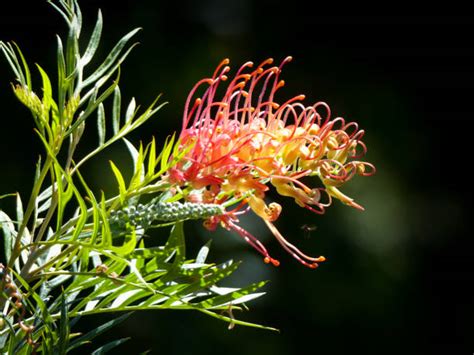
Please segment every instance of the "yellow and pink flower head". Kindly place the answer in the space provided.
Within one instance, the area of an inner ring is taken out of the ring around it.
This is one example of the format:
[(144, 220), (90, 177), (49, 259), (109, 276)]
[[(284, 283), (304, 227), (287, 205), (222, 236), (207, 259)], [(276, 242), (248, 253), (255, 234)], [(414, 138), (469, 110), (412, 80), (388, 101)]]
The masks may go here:
[[(285, 83), (280, 78), (282, 67), (293, 58), (288, 57), (278, 66), (271, 66), (274, 60), (268, 59), (253, 69), (253, 62), (245, 62), (231, 79), (227, 74), (230, 70), (228, 59), (223, 60), (216, 69), (212, 77), (199, 81), (190, 92), (186, 102), (181, 133), (179, 138), (180, 150), (187, 151), (186, 156), (169, 172), (169, 179), (187, 190), (189, 200), (234, 206), (226, 214), (212, 217), (205, 221), (207, 229), (214, 229), (219, 225), (235, 231), (264, 256), (265, 262), (279, 265), (278, 261), (271, 257), (261, 242), (237, 224), (239, 215), (250, 209), (265, 222), (284, 249), (305, 266), (314, 268), (326, 258), (307, 256), (282, 236), (273, 223), (280, 215), (282, 208), (277, 202), (266, 204), (264, 197), (271, 184), (279, 195), (292, 197), (298, 205), (321, 215), (331, 203), (333, 197), (352, 207), (364, 209), (338, 189), (355, 175), (370, 176), (376, 171), (372, 164), (359, 160), (366, 152), (366, 146), (361, 140), (364, 134), (355, 122), (346, 123), (341, 117), (331, 119), (330, 107), (322, 101), (306, 107), (302, 102), (306, 96), (298, 95), (280, 105), (274, 101), (275, 94)], [(301, 181), (302, 177), (317, 176), (323, 187), (311, 187)], [(196, 98), (197, 93), (204, 86), (204, 93)]]

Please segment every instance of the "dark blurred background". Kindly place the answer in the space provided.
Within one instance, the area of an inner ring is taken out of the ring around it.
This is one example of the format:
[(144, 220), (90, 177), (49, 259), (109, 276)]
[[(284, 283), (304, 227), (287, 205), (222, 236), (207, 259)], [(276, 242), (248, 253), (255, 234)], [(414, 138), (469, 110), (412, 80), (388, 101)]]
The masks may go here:
[[(139, 353), (151, 348), (153, 354), (236, 354), (363, 353), (368, 354), (423, 353), (470, 354), (474, 351), (473, 244), (470, 224), (472, 220), (471, 160), (474, 144), (471, 137), (474, 126), (474, 46), (471, 34), (474, 30), (474, 16), (443, 13), (428, 15), (369, 15), (355, 9), (326, 9), (321, 6), (263, 1), (150, 1), (125, 2), (81, 0), (87, 38), (100, 6), (104, 15), (104, 37), (98, 57), (104, 56), (124, 33), (140, 25), (144, 30), (137, 37), (140, 43), (122, 67), (121, 86), (123, 99), (134, 97), (145, 106), (160, 92), (169, 104), (133, 137), (134, 143), (155, 136), (160, 140), (179, 128), (185, 99), (194, 82), (211, 75), (216, 65), (227, 56), (235, 69), (247, 60), (257, 62), (271, 56), (278, 61), (291, 54), (295, 60), (284, 68), (283, 77), (287, 84), (278, 98), (282, 99), (304, 93), (308, 104), (321, 100), (330, 104), (333, 113), (358, 122), (367, 132), (364, 140), (369, 148), (366, 159), (378, 167), (375, 177), (353, 179), (344, 190), (367, 209), (362, 213), (336, 202), (324, 216), (310, 215), (289, 201), (277, 225), (283, 234), (309, 254), (326, 256), (329, 260), (316, 270), (307, 270), (282, 251), (260, 222), (250, 216), (243, 223), (263, 240), (283, 265), (276, 269), (262, 263), (259, 255), (237, 236), (219, 231), (210, 236), (198, 225), (187, 225), (191, 255), (210, 238), (214, 239), (210, 257), (214, 262), (231, 258), (245, 261), (231, 282), (240, 286), (263, 279), (271, 280), (265, 288), (267, 295), (250, 304), (251, 311), (237, 315), (242, 319), (278, 327), (281, 334), (240, 327), (228, 332), (226, 324), (198, 313), (165, 311), (136, 314), (108, 337), (133, 336), (123, 348), (126, 353)], [(40, 151), (29, 114), (15, 99), (9, 87), (13, 77), (4, 59), (0, 59), (0, 194), (19, 191), (26, 197), (31, 186), (34, 163)], [(65, 34), (63, 21), (45, 1), (10, 2), (11, 9), (0, 13), (0, 40), (16, 40), (30, 63), (39, 62), (50, 74), (55, 72), (55, 33)], [(85, 173), (95, 188), (113, 192), (114, 184), (105, 160), (112, 158), (123, 165), (130, 163), (123, 147), (116, 146), (103, 159), (87, 165)], [(318, 227), (308, 235), (300, 228), (305, 224)], [(82, 326), (92, 326), (98, 319), (86, 319)]]

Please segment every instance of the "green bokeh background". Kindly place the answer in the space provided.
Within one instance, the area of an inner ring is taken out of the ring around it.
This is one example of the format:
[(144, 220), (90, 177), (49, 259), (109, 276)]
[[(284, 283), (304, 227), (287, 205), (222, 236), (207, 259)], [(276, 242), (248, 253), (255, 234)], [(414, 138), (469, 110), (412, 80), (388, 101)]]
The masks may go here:
[[(312, 11), (310, 5), (259, 1), (138, 1), (134, 3), (82, 0), (86, 33), (90, 32), (99, 6), (103, 11), (105, 25), (101, 56), (127, 31), (139, 26), (144, 28), (138, 37), (140, 44), (122, 67), (121, 86), (123, 99), (134, 97), (145, 107), (160, 92), (169, 104), (131, 138), (136, 142), (155, 136), (161, 141), (180, 126), (184, 102), (192, 84), (211, 74), (221, 59), (229, 57), (234, 70), (248, 59), (257, 62), (271, 56), (278, 61), (291, 54), (295, 59), (282, 72), (286, 85), (278, 97), (281, 101), (304, 92), (307, 104), (326, 100), (335, 115), (356, 121), (366, 130), (367, 160), (377, 165), (378, 173), (370, 178), (355, 178), (344, 190), (367, 209), (362, 213), (335, 202), (323, 217), (313, 215), (280, 198), (285, 210), (277, 224), (283, 234), (309, 254), (324, 254), (329, 260), (316, 270), (304, 268), (283, 252), (261, 222), (249, 215), (242, 223), (263, 240), (282, 264), (278, 269), (263, 264), (259, 255), (237, 236), (221, 231), (208, 234), (198, 224), (186, 226), (191, 255), (210, 238), (214, 239), (210, 257), (213, 261), (244, 260), (243, 265), (231, 281), (239, 286), (267, 278), (266, 296), (250, 304), (251, 311), (237, 316), (282, 329), (280, 334), (238, 327), (228, 332), (225, 324), (197, 313), (164, 311), (136, 314), (107, 337), (132, 336), (123, 353), (137, 353), (150, 349), (155, 354), (287, 354), (312, 353), (419, 354), (440, 351), (452, 354), (474, 352), (474, 299), (470, 288), (474, 280), (471, 231), (472, 206), (471, 173), (474, 78), (474, 45), (469, 33), (474, 30), (474, 18), (468, 16), (362, 15), (337, 8), (329, 10), (317, 4), (318, 11)], [(0, 194), (17, 191), (27, 196), (40, 146), (34, 137), (32, 120), (10, 92), (11, 75), (4, 60), (0, 60)], [(16, 40), (30, 62), (38, 62), (51, 73), (55, 71), (55, 33), (65, 34), (61, 18), (43, 1), (11, 2), (12, 10), (0, 13), (0, 40)], [(124, 167), (130, 163), (124, 147), (114, 146), (109, 153), (85, 167), (84, 173), (96, 190), (114, 191), (113, 178), (106, 163), (111, 157)], [(300, 229), (304, 223), (318, 226), (309, 236)], [(92, 318), (82, 320), (82, 327), (93, 326), (99, 320)], [(9, 208), (4, 201), (0, 201), (0, 208)]]

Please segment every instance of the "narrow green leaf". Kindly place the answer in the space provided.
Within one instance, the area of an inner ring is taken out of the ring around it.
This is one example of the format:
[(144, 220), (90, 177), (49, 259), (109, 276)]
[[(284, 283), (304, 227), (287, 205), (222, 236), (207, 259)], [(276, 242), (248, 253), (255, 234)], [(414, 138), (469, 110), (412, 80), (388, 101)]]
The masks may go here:
[[(184, 297), (194, 292), (211, 287), (223, 279), (230, 275), (239, 267), (240, 263), (232, 263), (224, 268), (220, 268), (206, 269), (206, 275), (199, 275), (197, 281), (193, 283), (188, 285), (175, 294), (179, 297)], [(169, 305), (173, 302), (171, 301), (167, 301), (164, 306)]]
[(168, 136), (166, 140), (162, 151), (161, 158), (161, 171), (163, 172), (167, 170), (167, 168), (169, 161), (175, 138), (175, 134), (174, 134), (170, 137)]
[(217, 296), (213, 298), (205, 300), (195, 305), (207, 309), (222, 306), (226, 304), (237, 300), (254, 292), (264, 286), (267, 283), (265, 281), (257, 282), (224, 295)]
[(73, 188), (73, 192), (76, 198), (77, 203), (79, 204), (79, 218), (75, 224), (74, 228), (74, 232), (72, 238), (74, 241), (78, 239), (80, 235), (83, 231), (88, 217), (87, 206), (84, 199), (81, 195), (77, 188), (72, 184), (72, 178), (70, 181), (71, 185)]
[(78, 22), (78, 17), (73, 15), (66, 42), (66, 50), (65, 54), (66, 64), (66, 73), (69, 79), (72, 79), (77, 69), (77, 62), (79, 50), (78, 47), (78, 41), (80, 29), (80, 25)]
[(36, 64), (37, 68), (41, 75), (43, 84), (43, 97), (42, 102), (46, 111), (47, 113), (52, 105), (53, 100), (52, 95), (52, 89), (51, 82), (46, 72), (42, 69), (40, 65)]
[(212, 239), (208, 239), (210, 240), (200, 249), (196, 258), (196, 263), (200, 264), (204, 264), (208, 255), (210, 248), (211, 242), (212, 244)]
[(60, 2), (64, 9), (62, 9), (51, 0), (48, 0), (48, 2), (64, 19), (69, 27), (71, 26), (70, 19), (72, 17), (72, 13), (70, 8), (65, 6), (65, 4), (64, 2)]
[(18, 224), (21, 225), (23, 221), (24, 213), (23, 205), (19, 193), (17, 193), (16, 196), (16, 215)]
[(59, 330), (58, 349), (58, 354), (62, 354), (66, 352), (69, 342), (70, 327), (69, 323), (68, 308), (63, 291), (61, 294), (61, 302), (60, 300), (61, 306)]
[(91, 353), (91, 355), (100, 355), (105, 354), (114, 348), (124, 343), (130, 339), (132, 338), (128, 337), (127, 338), (117, 339), (119, 340), (112, 341), (102, 346)]
[[(89, 290), (85, 296), (85, 297), (77, 299), (78, 303), (75, 305), (74, 309), (70, 311), (70, 314), (75, 314), (83, 308), (98, 295), (99, 295), (104, 291), (106, 291), (107, 286), (110, 286), (106, 279), (98, 277), (93, 277), (89, 274), (76, 276), (74, 280), (67, 288), (64, 292), (67, 296), (67, 300), (72, 300), (76, 299), (77, 295), (82, 291)], [(93, 289), (92, 291), (87, 289)]]
[(16, 78), (20, 83), (23, 86), (27, 86), (25, 77), (22, 71), (21, 67), (15, 54), (11, 44), (9, 43), (5, 44), (4, 42), (0, 41), (0, 48), (2, 51)]
[(25, 76), (26, 80), (26, 84), (30, 91), (32, 90), (31, 78), (31, 74), (29, 68), (25, 59), (18, 45), (14, 42), (12, 42), (17, 52), (20, 57), (23, 67), (23, 72)]
[(137, 241), (136, 231), (134, 230), (125, 235), (124, 242), (121, 246), (118, 246), (110, 245), (109, 248), (111, 250), (115, 253), (119, 255), (127, 255), (131, 253), (135, 248)]
[(92, 339), (107, 331), (113, 327), (119, 324), (128, 318), (132, 313), (126, 313), (121, 316), (110, 321), (95, 328), (89, 332), (77, 339), (71, 342), (69, 347), (68, 352), (84, 344), (90, 343)]
[(140, 148), (140, 152), (136, 149), (130, 141), (125, 138), (123, 138), (124, 143), (125, 143), (133, 161), (134, 171), (134, 175), (138, 173), (136, 172), (141, 172), (141, 177), (140, 181), (143, 181), (143, 174), (144, 168), (142, 163), (144, 159), (143, 156), (143, 151), (141, 146)]
[(21, 338), (19, 338), (19, 332), (18, 330), (15, 337), (15, 333), (14, 330), (11, 334), (10, 340), (9, 342), (7, 351), (4, 353), (9, 354), (15, 354), (15, 349), (17, 345)]
[(40, 314), (36, 314), (37, 318), (41, 320), (47, 327), (47, 328), (52, 329), (54, 324), (54, 320), (49, 311), (44, 300), (40, 296), (37, 292), (35, 292), (32, 288), (19, 274), (12, 270), (15, 277), (15, 281), (19, 283), (27, 290), (29, 295), (33, 298), (35, 303), (37, 307), (32, 307), (32, 301), (30, 298), (26, 298), (23, 300), (29, 302), (28, 306), (32, 309), (36, 308), (36, 312)]
[(125, 182), (122, 175), (120, 171), (112, 161), (109, 161), (110, 164), (113, 172), (116, 178), (118, 185), (120, 197), (120, 200), (123, 204), (125, 200), (126, 194), (126, 187)]
[(77, 28), (76, 30), (77, 34), (77, 38), (79, 38), (82, 26), (82, 13), (77, 0), (73, 0), (72, 3), (72, 10), (75, 15), (76, 15), (77, 21)]
[[(148, 290), (139, 289), (135, 287), (134, 289), (128, 290), (124, 289), (120, 292), (114, 292), (111, 299), (104, 300), (104, 306), (111, 304), (106, 308), (111, 310), (114, 309), (118, 311), (121, 309), (124, 309), (129, 305), (143, 299), (149, 300), (151, 295), (152, 297), (154, 293)], [(169, 298), (160, 294), (158, 296), (165, 299)]]
[(175, 255), (176, 251), (168, 248), (164, 248), (162, 252), (162, 253), (157, 254), (153, 259), (147, 262), (144, 268), (144, 272), (146, 273), (150, 273), (157, 270), (166, 270), (168, 271), (171, 267), (171, 265), (167, 262)]
[[(38, 226), (38, 218), (39, 212), (38, 210), (39, 206), (39, 202), (37, 197), (35, 200), (35, 208), (34, 208), (32, 224), (34, 226), (33, 229), (33, 234), (34, 232), (34, 228)], [(40, 177), (41, 173), (41, 157), (40, 155), (36, 164), (34, 177), (34, 181), (33, 185), (35, 186), (37, 183)]]
[[(53, 189), (52, 186), (50, 186), (47, 188), (39, 194), (37, 198), (38, 202), (41, 202), (47, 199), (51, 198)], [(55, 189), (56, 187), (56, 182), (55, 184)]]
[(157, 111), (167, 104), (167, 102), (165, 102), (161, 104), (157, 107), (155, 107), (156, 102), (157, 102), (161, 95), (159, 95), (145, 111), (145, 112), (138, 117), (138, 118), (134, 119), (130, 126), (130, 130), (136, 129), (136, 128), (140, 126), (156, 113)]
[[(137, 288), (136, 284), (131, 287), (126, 281), (133, 277), (132, 281), (136, 281), (136, 277), (131, 273), (126, 276), (126, 279), (117, 279), (112, 282), (112, 278), (104, 277), (85, 278), (81, 276), (76, 278), (75, 282), (68, 288), (67, 292), (72, 293), (79, 292), (94, 287), (94, 289), (89, 291), (85, 297), (81, 298), (71, 313), (76, 314), (82, 310), (91, 314), (97, 313), (100, 309), (101, 305), (106, 305), (110, 301), (108, 297), (112, 294), (112, 299), (116, 297), (112, 293), (120, 294), (128, 289)], [(107, 262), (108, 270), (109, 274), (113, 272), (119, 275), (122, 274), (125, 269), (128, 265), (126, 259), (116, 255), (103, 251), (102, 254), (107, 255), (111, 255), (115, 262)], [(120, 282), (119, 286), (113, 282)]]
[(223, 315), (223, 314), (218, 313), (205, 309), (197, 309), (201, 312), (212, 317), (216, 318), (234, 325), (241, 325), (243, 326), (256, 328), (265, 330), (269, 330), (277, 332), (279, 332), (279, 330), (275, 328), (264, 326), (257, 324), (243, 321)]
[[(57, 230), (59, 230), (62, 224), (63, 217), (65, 208), (72, 197), (75, 189), (71, 177), (65, 173), (56, 160), (53, 165), (56, 176), (56, 180), (57, 186), (56, 195), (58, 203), (57, 210)], [(66, 185), (65, 189), (63, 189), (64, 185), (65, 181)]]
[(121, 93), (118, 85), (117, 85), (114, 90), (113, 106), (112, 111), (112, 121), (114, 135), (118, 133), (120, 128), (120, 121), (121, 101)]
[(127, 108), (125, 115), (125, 122), (127, 123), (133, 120), (134, 117), (136, 113), (136, 103), (134, 98), (132, 98)]
[(84, 94), (82, 94), (80, 101), (80, 105), (82, 105), (87, 102), (88, 102), (88, 104), (85, 110), (86, 111), (97, 101), (97, 97), (100, 88), (104, 83), (103, 79), (102, 81), (100, 80), (88, 91)]
[[(120, 286), (112, 286), (112, 292), (102, 299), (93, 309), (105, 309), (118, 311), (124, 309), (126, 305), (137, 301), (145, 297), (153, 294), (153, 292), (147, 289), (145, 290), (132, 286), (130, 286), (124, 283)], [(131, 279), (128, 276), (127, 279)], [(132, 281), (136, 281), (136, 277), (135, 279)]]
[[(100, 220), (100, 208), (98, 203), (91, 189), (89, 188), (84, 179), (78, 170), (76, 170), (76, 173), (83, 186), (92, 205), (92, 226), (93, 226), (90, 238), (90, 244), (94, 246), (96, 237), (98, 236), (101, 223)], [(77, 228), (77, 225), (81, 225), (84, 226), (88, 216), (88, 212), (85, 203), (80, 205), (80, 210), (81, 216), (80, 220), (76, 223), (76, 227), (74, 237), (73, 235), (73, 240), (77, 239), (82, 231), (82, 228)]]
[[(96, 97), (99, 87), (103, 84), (102, 82), (98, 83), (94, 89), (94, 93), (93, 93), (85, 110), (68, 130), (66, 131), (65, 136), (67, 136), (70, 134), (92, 114), (102, 102), (106, 100), (112, 93), (117, 85), (118, 85), (118, 81), (116, 79), (97, 99)], [(81, 101), (84, 99), (82, 97)]]
[[(123, 49), (129, 41), (140, 29), (138, 28), (133, 30), (123, 37), (115, 46), (101, 65), (96, 70), (92, 75), (83, 82), (82, 87), (85, 87), (95, 82), (100, 78), (103, 77), (106, 72), (112, 67), (113, 67), (114, 63), (119, 64), (125, 59), (125, 56), (118, 58)], [(129, 54), (128, 50), (125, 54)]]
[(52, 199), (50, 198), (47, 200), (42, 204), (37, 207), (37, 209), (36, 213), (39, 214), (43, 212), (48, 210), (50, 208), (52, 201)]
[[(0, 353), (3, 354), (10, 354), (6, 349), (13, 341), (14, 343), (14, 337), (15, 331), (10, 321), (3, 313), (4, 312), (0, 312), (0, 318), (4, 323), (3, 322), (4, 326), (0, 331)], [(9, 344), (5, 344), (7, 343), (7, 340)]]
[(182, 263), (185, 259), (185, 241), (183, 227), (183, 222), (178, 222), (174, 224), (171, 230), (170, 236), (165, 246), (165, 249), (169, 248), (176, 249), (175, 263)]
[(57, 51), (56, 56), (58, 76), (58, 103), (59, 115), (62, 116), (62, 111), (64, 110), (66, 97), (66, 92), (65, 88), (67, 87), (66, 78), (67, 74), (66, 73), (66, 64), (64, 56), (64, 51), (62, 41), (60, 37), (56, 35), (57, 41)]
[(146, 174), (150, 180), (153, 176), (155, 171), (156, 163), (156, 146), (155, 139), (156, 138), (152, 137), (152, 140), (149, 144), (147, 148), (148, 148), (148, 168)]
[(110, 228), (105, 201), (105, 197), (103, 191), (102, 193), (100, 202), (100, 206), (98, 209), (100, 215), (101, 223), (101, 236), (102, 238), (101, 243), (99, 247), (103, 249), (110, 249), (111, 246), (113, 246), (112, 238), (112, 234)]
[(151, 247), (145, 248), (143, 244), (143, 239), (140, 243), (140, 247), (135, 249), (132, 254), (131, 253), (129, 257), (133, 259), (150, 259), (157, 256), (163, 256), (165, 252), (164, 253), (164, 248), (163, 246)]
[(97, 125), (99, 141), (99, 146), (103, 145), (105, 141), (106, 129), (105, 111), (103, 103), (100, 103), (98, 107), (97, 117), (98, 117)]
[(3, 246), (4, 244), (4, 254), (5, 260), (9, 261), (11, 256), (13, 242), (16, 234), (15, 226), (10, 218), (7, 214), (0, 210), (0, 227), (3, 232), (4, 241)]
[(89, 42), (85, 52), (82, 58), (81, 59), (81, 64), (84, 66), (88, 64), (93, 57), (97, 49), (99, 44), (102, 31), (103, 23), (102, 15), (100, 9), (98, 12), (97, 21), (93, 31)]

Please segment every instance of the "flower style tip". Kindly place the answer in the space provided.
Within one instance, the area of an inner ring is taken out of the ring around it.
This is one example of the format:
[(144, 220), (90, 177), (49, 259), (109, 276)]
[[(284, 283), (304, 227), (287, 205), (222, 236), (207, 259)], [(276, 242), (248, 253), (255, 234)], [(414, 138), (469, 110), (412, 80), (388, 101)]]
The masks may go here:
[(275, 226), (269, 221), (265, 220), (265, 222), (277, 240), (284, 249), (294, 258), (302, 264), (310, 268), (316, 268), (320, 265), (318, 263), (324, 262), (327, 259), (323, 256), (315, 257), (311, 257), (307, 255), (302, 252), (295, 246), (284, 238)]
[(272, 263), (274, 266), (278, 267), (280, 264), (281, 263), (277, 260), (270, 257), (266, 257), (265, 256), (264, 261), (266, 264)]
[(241, 237), (264, 257), (264, 262), (268, 264), (270, 263), (275, 266), (279, 266), (280, 262), (276, 259), (272, 258), (269, 253), (265, 247), (257, 238), (247, 231), (235, 223), (239, 221), (236, 216), (238, 212), (239, 207), (238, 207), (232, 211), (227, 211), (226, 214), (213, 216), (208, 219), (204, 221), (204, 227), (209, 230), (214, 231), (219, 223), (223, 228), (228, 230), (232, 230), (238, 233)]
[[(232, 77), (230, 73), (229, 60), (225, 59), (218, 65), (211, 78), (201, 79), (191, 90), (185, 104), (179, 150), (187, 152), (184, 156), (169, 172), (169, 179), (185, 190), (196, 191), (205, 195), (203, 202), (237, 207), (221, 216), (212, 217), (206, 223), (206, 228), (213, 229), (219, 224), (225, 228), (235, 231), (264, 256), (264, 261), (276, 266), (280, 263), (271, 257), (261, 242), (238, 225), (237, 215), (244, 213), (250, 209), (264, 221), (282, 247), (302, 264), (314, 269), (326, 258), (308, 256), (284, 238), (274, 225), (283, 209), (275, 202), (267, 204), (264, 198), (271, 185), (280, 196), (293, 198), (296, 204), (317, 214), (323, 214), (334, 198), (349, 206), (363, 211), (362, 206), (338, 189), (357, 175), (368, 176), (375, 174), (375, 166), (360, 159), (366, 154), (367, 146), (361, 141), (365, 133), (355, 122), (347, 122), (341, 117), (332, 118), (329, 106), (321, 101), (309, 106), (304, 105), (305, 95), (298, 95), (281, 104), (275, 101), (276, 93), (286, 84), (280, 77), (283, 66), (293, 59), (289, 55), (278, 65), (274, 67), (272, 57), (255, 66), (252, 62), (245, 62)], [(309, 186), (310, 179), (318, 179), (323, 187)]]

